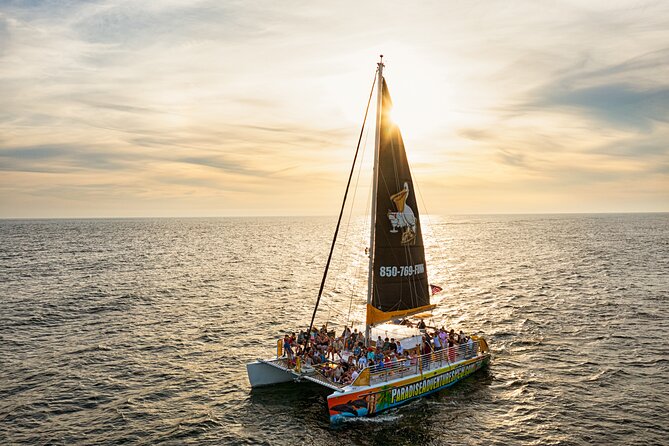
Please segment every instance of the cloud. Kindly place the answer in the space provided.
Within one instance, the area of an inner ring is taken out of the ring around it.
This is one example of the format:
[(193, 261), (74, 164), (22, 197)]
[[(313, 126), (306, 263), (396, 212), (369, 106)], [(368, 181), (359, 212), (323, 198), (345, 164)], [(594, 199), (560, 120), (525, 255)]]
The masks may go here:
[[(386, 53), (388, 75), (398, 114), (404, 109), (402, 128), (418, 182), (428, 184), (437, 197), (456, 180), (485, 196), (502, 187), (514, 203), (525, 203), (529, 187), (550, 195), (567, 188), (587, 196), (588, 185), (627, 183), (631, 177), (648, 175), (646, 196), (659, 196), (659, 181), (666, 172), (669, 36), (666, 26), (669, 9), (662, 3), (539, 4), (529, 1), (498, 6), (487, 4), (421, 4), (341, 2), (325, 5), (296, 2), (140, 1), (6, 1), (0, 4), (0, 164), (1, 215), (34, 214), (47, 207), (40, 194), (50, 194), (55, 215), (76, 215), (94, 204), (108, 212), (151, 212), (162, 216), (162, 205), (181, 215), (271, 210), (280, 203), (299, 200), (295, 212), (333, 213), (329, 202), (339, 200), (355, 145), (377, 55)], [(374, 129), (366, 136), (368, 161)], [(649, 198), (661, 208), (668, 201)], [(430, 209), (439, 212), (446, 209), (439, 203)], [(492, 209), (485, 202), (479, 211)]]
[(628, 128), (637, 131), (649, 132), (656, 123), (666, 124), (669, 119), (669, 81), (661, 73), (669, 74), (669, 48), (651, 52), (628, 59), (622, 62), (595, 69), (577, 69), (565, 72), (545, 85), (531, 92), (532, 98), (522, 108), (531, 108), (536, 110), (560, 108), (567, 112), (575, 112), (609, 126)]

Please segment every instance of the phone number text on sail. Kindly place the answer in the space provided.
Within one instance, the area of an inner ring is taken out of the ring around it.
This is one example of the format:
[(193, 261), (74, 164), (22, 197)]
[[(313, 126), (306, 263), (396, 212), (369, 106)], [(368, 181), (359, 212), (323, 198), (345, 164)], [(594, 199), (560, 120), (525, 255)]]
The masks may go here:
[(395, 266), (381, 266), (379, 269), (379, 277), (407, 277), (424, 273), (425, 271), (424, 264), (415, 264), (417, 265)]

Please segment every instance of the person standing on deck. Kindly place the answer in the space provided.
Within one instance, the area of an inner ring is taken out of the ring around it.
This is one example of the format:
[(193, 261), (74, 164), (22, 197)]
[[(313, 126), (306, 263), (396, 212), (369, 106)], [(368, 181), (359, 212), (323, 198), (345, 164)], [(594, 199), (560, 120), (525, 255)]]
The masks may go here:
[(294, 354), (291, 345), (291, 339), (287, 334), (284, 336), (283, 347), (284, 351), (287, 357), (291, 362), (293, 359)]
[(435, 351), (438, 351), (442, 349), (441, 339), (440, 338), (437, 333), (436, 332), (433, 338), (434, 348)]

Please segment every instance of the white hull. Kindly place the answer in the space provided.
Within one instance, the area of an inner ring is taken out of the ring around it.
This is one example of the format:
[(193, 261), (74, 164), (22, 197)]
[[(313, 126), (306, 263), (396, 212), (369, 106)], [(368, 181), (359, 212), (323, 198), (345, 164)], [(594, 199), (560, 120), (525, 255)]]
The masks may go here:
[(293, 373), (289, 371), (284, 371), (274, 366), (265, 363), (261, 361), (257, 361), (246, 364), (249, 381), (252, 387), (258, 387), (293, 381), (295, 377)]

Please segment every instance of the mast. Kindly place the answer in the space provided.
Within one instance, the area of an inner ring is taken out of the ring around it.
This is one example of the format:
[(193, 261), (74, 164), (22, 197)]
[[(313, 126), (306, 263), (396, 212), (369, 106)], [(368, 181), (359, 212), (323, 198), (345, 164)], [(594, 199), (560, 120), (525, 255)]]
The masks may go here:
[[(380, 55), (380, 62), (377, 63), (377, 94), (376, 127), (373, 171), (372, 190), (372, 199), (370, 233), (369, 252), (368, 284), (367, 303), (368, 307), (372, 303), (373, 281), (374, 272), (373, 269), (375, 234), (377, 194), (378, 172), (378, 163), (380, 144), (381, 121), (383, 88), (383, 55)], [(370, 345), (371, 326), (366, 320), (365, 338), (366, 346)]]

